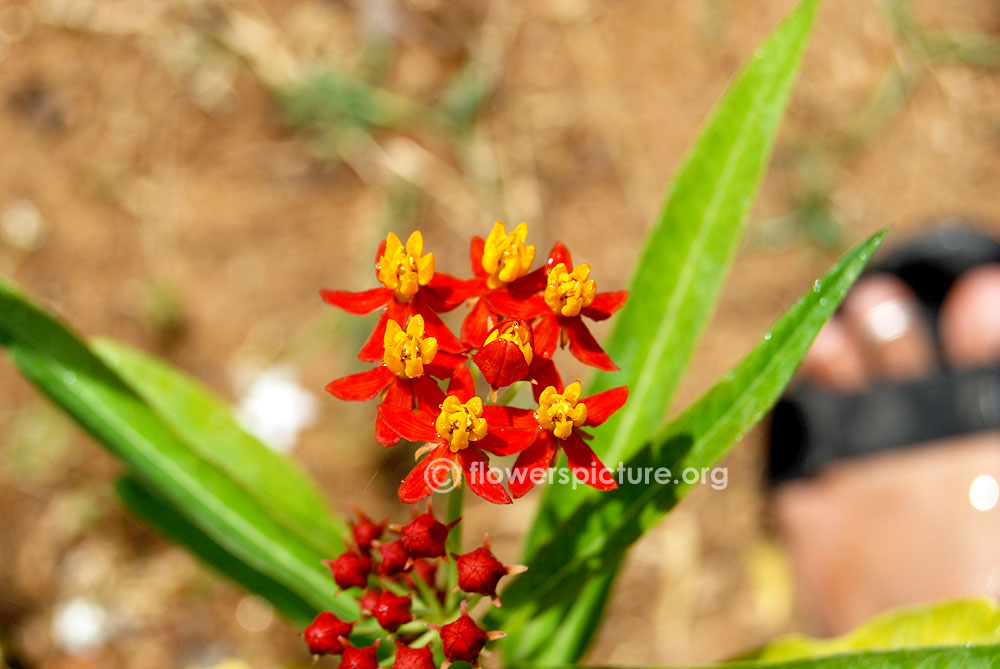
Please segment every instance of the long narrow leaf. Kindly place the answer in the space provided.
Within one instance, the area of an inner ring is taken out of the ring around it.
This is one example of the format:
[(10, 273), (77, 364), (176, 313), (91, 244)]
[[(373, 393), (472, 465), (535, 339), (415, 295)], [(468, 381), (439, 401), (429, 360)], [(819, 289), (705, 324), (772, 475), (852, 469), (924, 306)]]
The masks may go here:
[[(996, 669), (1000, 664), (1000, 645), (978, 645), (974, 646), (948, 646), (933, 648), (851, 652), (815, 659), (804, 659), (774, 662), (740, 662), (701, 666), (700, 669)], [(632, 667), (628, 669), (667, 669), (650, 667)], [(593, 667), (590, 669), (625, 669), (609, 667)], [(538, 667), (542, 665), (527, 665)]]
[(126, 464), (141, 483), (164, 498), (217, 543), (256, 570), (278, 581), (318, 608), (327, 608), (342, 616), (357, 617), (357, 602), (348, 597), (335, 597), (339, 592), (323, 569), (320, 559), (328, 557), (302, 542), (265, 512), (240, 486), (212, 464), (197, 455), (156, 413), (65, 326), (29, 301), (6, 282), (0, 281), (0, 341), (23, 374), (71, 417)]
[[(713, 112), (674, 179), (658, 219), (645, 242), (629, 288), (629, 300), (618, 316), (605, 348), (623, 371), (597, 374), (591, 389), (595, 392), (619, 385), (630, 386), (629, 402), (596, 431), (596, 451), (608, 463), (630, 457), (649, 437), (651, 427), (661, 425), (675, 390), (707, 322), (736, 249), (768, 159), (776, 130), (797, 72), (813, 21), (818, 0), (804, 0), (779, 26), (734, 79)], [(555, 523), (565, 518), (582, 494), (565, 486), (549, 486), (527, 542), (526, 560)]]
[[(875, 617), (847, 633), (836, 638), (818, 639), (801, 636), (792, 636), (779, 639), (739, 659), (767, 662), (821, 658), (864, 650), (887, 650), (965, 644), (1000, 644), (1000, 608), (995, 601), (987, 599), (968, 599), (934, 604), (926, 606), (888, 612)], [(996, 660), (1000, 666), (1000, 655)]]
[[(661, 519), (692, 487), (675, 481), (683, 469), (714, 466), (742, 434), (755, 424), (777, 399), (824, 323), (832, 314), (886, 234), (882, 231), (851, 251), (786, 312), (764, 339), (729, 373), (625, 463), (627, 473), (644, 472), (657, 468), (669, 468), (674, 484), (661, 484), (646, 478), (637, 483), (622, 478), (619, 489), (588, 498), (566, 521), (556, 528), (538, 550), (528, 572), (514, 581), (504, 593), (505, 629), (515, 629), (550, 608), (570, 601), (574, 607), (586, 601), (591, 583), (601, 584), (608, 573), (616, 570), (629, 546)], [(555, 662), (581, 651), (572, 630), (562, 631), (547, 643), (527, 648), (533, 661)], [(591, 621), (601, 610), (590, 605), (590, 617), (581, 615), (582, 620)], [(580, 584), (588, 584), (581, 594)]]
[[(817, 0), (804, 0), (779, 26), (729, 86), (674, 179), (659, 218), (650, 233), (630, 286), (630, 301), (618, 316), (606, 349), (623, 370), (616, 374), (599, 374), (593, 386), (594, 392), (617, 385), (629, 385), (631, 396), (625, 408), (597, 431), (596, 451), (611, 464), (632, 455), (648, 439), (650, 427), (659, 425), (714, 306), (724, 277), (737, 246), (770, 153), (776, 129), (791, 90), (814, 19)], [(556, 485), (547, 488), (525, 544), (525, 562), (530, 564), (535, 550), (589, 493)], [(526, 658), (553, 633), (554, 628), (542, 622), (518, 635), (510, 636), (505, 645), (511, 658)], [(577, 586), (586, 589), (580, 600), (597, 603), (587, 616), (572, 616), (592, 626), (599, 615), (610, 584), (605, 576)], [(554, 658), (558, 661), (574, 660), (582, 650), (581, 644), (573, 644), (574, 652)], [(589, 635), (559, 627), (563, 636), (584, 639)], [(570, 614), (566, 611), (552, 619), (557, 621)]]
[(226, 473), (263, 507), (302, 540), (331, 558), (344, 550), (343, 538), (347, 531), (346, 525), (332, 515), (323, 495), (309, 476), (292, 461), (274, 452), (242, 428), (233, 417), (228, 406), (200, 383), (161, 360), (111, 340), (97, 339), (91, 343), (93, 351), (113, 370), (198, 454)]

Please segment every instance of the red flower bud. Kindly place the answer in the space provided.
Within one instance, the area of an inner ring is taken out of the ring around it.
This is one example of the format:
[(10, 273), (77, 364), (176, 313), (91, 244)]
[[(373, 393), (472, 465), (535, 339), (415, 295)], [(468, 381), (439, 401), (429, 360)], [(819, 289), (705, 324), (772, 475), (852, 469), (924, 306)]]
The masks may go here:
[(484, 541), (484, 546), (464, 555), (455, 555), (458, 573), (458, 585), (464, 592), (479, 594), (492, 598), (497, 606), (501, 605), (496, 593), (497, 584), (502, 577), (509, 574), (521, 573), (527, 569), (523, 566), (517, 565), (508, 567), (502, 564), (491, 552), (488, 534)]
[(361, 612), (363, 616), (371, 616), (381, 594), (379, 590), (375, 588), (371, 588), (364, 590), (362, 596), (359, 601)]
[(333, 577), (339, 587), (345, 589), (352, 587), (359, 587), (364, 588), (367, 584), (367, 579), (372, 567), (371, 558), (349, 551), (342, 554), (333, 561), (325, 561), (332, 571)]
[(378, 669), (378, 665), (377, 650), (380, 643), (381, 639), (377, 639), (373, 646), (365, 647), (354, 647), (346, 644), (343, 652), (342, 659), (337, 669)]
[(513, 319), (507, 319), (498, 324), (487, 336), (483, 345), (472, 358), (482, 373), (484, 378), (494, 390), (524, 379), (527, 375), (533, 356), (533, 339), (531, 326), (526, 322)]
[(373, 542), (380, 539), (386, 528), (387, 524), (385, 521), (381, 523), (376, 524), (367, 516), (356, 508), (355, 511), (359, 517), (358, 523), (351, 523), (351, 529), (355, 543), (362, 552), (366, 553), (371, 549)]
[(392, 542), (377, 544), (381, 554), (381, 561), (378, 568), (378, 574), (382, 576), (392, 576), (400, 573), (406, 570), (410, 556), (400, 539)]
[(487, 632), (480, 628), (468, 614), (466, 602), (462, 600), (460, 617), (451, 623), (441, 626), (438, 631), (441, 638), (444, 654), (449, 663), (455, 661), (465, 661), (478, 667), (478, 656), (488, 640), (502, 637), (504, 633), (496, 632)]
[(418, 516), (399, 530), (402, 543), (411, 557), (416, 558), (425, 557), (432, 558), (445, 556), (445, 542), (450, 529), (457, 523), (458, 519), (447, 525), (437, 521), (431, 513), (427, 512)]
[(303, 632), (303, 636), (308, 646), (310, 653), (314, 655), (336, 654), (343, 653), (344, 647), (339, 639), (349, 637), (354, 624), (340, 620), (335, 614), (328, 612), (321, 612)]
[(418, 648), (413, 648), (400, 644), (397, 640), (397, 649), (394, 662), (391, 666), (391, 669), (437, 669), (433, 659), (433, 654), (430, 649), (426, 647)]
[(381, 627), (390, 632), (395, 632), (400, 626), (412, 620), (411, 608), (412, 600), (411, 595), (399, 596), (384, 590), (380, 595), (377, 603), (371, 611)]

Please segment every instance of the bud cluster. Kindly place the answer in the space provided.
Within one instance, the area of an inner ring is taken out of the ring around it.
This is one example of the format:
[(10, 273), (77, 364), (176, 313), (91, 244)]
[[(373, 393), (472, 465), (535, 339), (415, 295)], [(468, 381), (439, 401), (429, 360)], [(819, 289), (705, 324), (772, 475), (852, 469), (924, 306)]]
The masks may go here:
[(349, 639), (357, 624), (370, 618), (392, 639), (395, 650), (391, 666), (395, 669), (437, 669), (439, 660), (443, 669), (455, 661), (465, 661), (477, 666), (479, 655), (487, 641), (500, 638), (504, 633), (483, 630), (468, 613), (468, 600), (487, 596), (498, 607), (497, 585), (504, 576), (524, 572), (525, 566), (506, 566), (492, 554), (488, 536), (482, 546), (464, 554), (452, 553), (450, 566), (454, 591), (465, 593), (459, 607), (446, 610), (449, 598), (446, 586), (439, 584), (439, 568), (442, 561), (448, 562), (446, 547), (448, 536), (459, 519), (446, 524), (437, 519), (428, 504), (428, 511), (414, 516), (406, 525), (391, 525), (384, 521), (377, 523), (358, 510), (358, 520), (351, 525), (353, 542), (349, 549), (336, 558), (327, 562), (336, 583), (342, 589), (360, 588), (360, 620), (344, 621), (331, 612), (321, 612), (302, 634), (313, 656), (341, 655), (341, 669), (373, 669), (379, 665), (379, 640), (372, 646), (354, 647)]

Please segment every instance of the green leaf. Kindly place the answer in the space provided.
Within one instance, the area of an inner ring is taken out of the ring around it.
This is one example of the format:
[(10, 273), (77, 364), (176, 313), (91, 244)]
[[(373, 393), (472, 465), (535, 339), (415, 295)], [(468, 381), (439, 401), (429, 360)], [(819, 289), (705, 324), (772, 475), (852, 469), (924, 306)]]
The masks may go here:
[(64, 325), (29, 301), (6, 282), (0, 280), (0, 343), (26, 377), (110, 451), (122, 460), (145, 487), (157, 494), (182, 513), (196, 527), (251, 568), (279, 582), (313, 606), (328, 609), (343, 617), (358, 617), (357, 601), (341, 595), (320, 563), (327, 556), (302, 541), (274, 519), (229, 476), (193, 451), (149, 406)]
[(1000, 644), (1000, 608), (992, 600), (978, 599), (940, 603), (923, 607), (885, 613), (870, 620), (846, 634), (832, 639), (815, 639), (802, 636), (792, 636), (777, 640), (760, 649), (745, 656), (741, 659), (767, 662), (817, 658), (865, 650), (882, 650), (963, 644)]
[[(776, 130), (794, 80), (816, 11), (817, 0), (804, 0), (783, 22), (736, 77), (714, 110), (672, 183), (659, 218), (650, 233), (629, 288), (630, 299), (619, 315), (605, 349), (621, 367), (621, 373), (599, 374), (591, 390), (595, 392), (617, 385), (629, 385), (631, 395), (628, 404), (597, 431), (597, 453), (610, 463), (632, 456), (648, 438), (650, 427), (659, 425), (714, 306), (724, 277), (737, 246), (768, 159)], [(525, 561), (530, 564), (536, 550), (590, 493), (552, 484), (544, 493), (541, 505), (526, 542)], [(553, 656), (559, 662), (577, 658), (589, 636), (584, 628), (594, 625), (611, 584), (608, 575), (577, 586), (590, 614), (571, 617), (585, 622), (575, 632), (560, 624), (560, 639), (573, 639), (567, 652)], [(552, 638), (553, 625), (541, 623), (519, 635), (511, 635), (505, 644), (510, 657), (524, 659)], [(549, 619), (555, 624), (570, 614), (565, 603), (563, 613)]]
[[(597, 453), (608, 463), (632, 456), (667, 413), (670, 401), (712, 311), (723, 280), (738, 244), (768, 159), (776, 130), (797, 72), (813, 21), (818, 0), (805, 0), (794, 9), (732, 81), (676, 175), (658, 219), (645, 242), (629, 288), (629, 301), (617, 316), (605, 348), (622, 372), (598, 374), (590, 390), (595, 392), (619, 385), (630, 386), (629, 402), (596, 431)], [(526, 559), (583, 495), (565, 486), (549, 486), (527, 540)]]
[(706, 666), (700, 669), (749, 669), (759, 667), (763, 669), (994, 669), (1000, 665), (1000, 645), (980, 645), (970, 647), (956, 646), (916, 649), (905, 649), (886, 651), (866, 651), (840, 654), (817, 659), (809, 659), (775, 662), (740, 662)]
[(805, 0), (781, 24), (730, 85), (675, 178), (659, 218), (646, 241), (633, 278), (628, 302), (619, 315), (606, 345), (607, 353), (625, 370), (623, 374), (600, 373), (595, 379), (594, 391), (628, 383), (631, 401), (598, 431), (610, 460), (631, 456), (649, 436), (649, 426), (659, 425), (711, 313), (748, 218), (811, 29), (817, 4), (816, 0)]
[(113, 370), (201, 457), (212, 463), (236, 482), (268, 512), (305, 542), (330, 558), (344, 550), (343, 538), (347, 531), (346, 525), (332, 515), (323, 495), (310, 477), (292, 461), (274, 452), (242, 428), (233, 417), (228, 406), (200, 383), (164, 361), (111, 340), (97, 339), (91, 343), (93, 351)]
[(928, 648), (929, 649), (882, 651), (849, 653), (830, 656), (819, 659), (797, 660), (784, 662), (746, 663), (733, 663), (720, 666), (726, 669), (741, 669), (753, 667), (764, 667), (768, 669), (967, 669), (994, 669), (1000, 665), (1000, 646), (996, 645), (983, 646)]
[(184, 547), (196, 557), (226, 577), (234, 581), (248, 590), (265, 598), (290, 621), (300, 627), (306, 627), (320, 610), (294, 592), (268, 576), (248, 566), (232, 553), (221, 547), (207, 535), (191, 523), (179, 512), (161, 498), (148, 490), (131, 476), (123, 476), (116, 483), (116, 491), (124, 504), (136, 517), (161, 531), (167, 538)]
[[(535, 630), (523, 638), (519, 650), (533, 661), (556, 664), (583, 652), (589, 634), (580, 634), (566, 622), (575, 619), (584, 630), (599, 616), (606, 598), (596, 598), (590, 593), (608, 585), (608, 574), (616, 571), (628, 547), (672, 509), (694, 484), (659, 484), (651, 478), (636, 483), (620, 478), (618, 490), (588, 496), (537, 550), (527, 573), (518, 577), (503, 593), (503, 630), (514, 630), (546, 614), (546, 620), (559, 623), (559, 633), (543, 641)], [(674, 482), (685, 468), (700, 469), (715, 465), (735, 442), (774, 404), (815, 337), (886, 235), (883, 231), (850, 251), (785, 314), (764, 338), (738, 365), (626, 462), (626, 472), (643, 472), (665, 467), (671, 471), (665, 477)], [(560, 611), (558, 621), (546, 610), (554, 607)]]

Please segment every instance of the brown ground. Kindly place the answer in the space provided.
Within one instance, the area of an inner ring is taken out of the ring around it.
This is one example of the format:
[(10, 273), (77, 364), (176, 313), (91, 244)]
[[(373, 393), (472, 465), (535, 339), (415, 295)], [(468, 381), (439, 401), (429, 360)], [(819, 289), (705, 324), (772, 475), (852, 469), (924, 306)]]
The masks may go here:
[[(367, 325), (341, 318), (316, 298), (319, 287), (371, 287), (371, 253), (386, 230), (422, 229), (443, 270), (465, 275), (468, 235), (486, 233), (493, 220), (528, 221), (540, 249), (563, 239), (605, 287), (622, 287), (669, 177), (731, 74), (793, 3), (788, 0), (601, 3), (594, 0), (495, 3), (428, 0), (361, 2), (254, 0), (6, 0), (0, 4), (0, 229), (0, 272), (60, 311), (84, 333), (108, 335), (159, 352), (231, 398), (233, 368), (249, 360), (290, 362), (317, 395), (330, 378), (361, 369), (350, 358)], [(990, 67), (921, 59), (871, 1), (825, 2), (746, 242), (679, 399), (685, 404), (744, 353), (847, 243), (888, 225), (899, 239), (931, 217), (962, 213), (1000, 232), (1000, 75)], [(24, 667), (185, 667), (233, 656), (261, 668), (304, 658), (293, 629), (277, 622), (261, 633), (241, 628), (234, 613), (241, 594), (125, 516), (109, 488), (119, 465), (46, 406), (6, 363), (0, 367), (0, 642)], [(677, 663), (721, 659), (802, 624), (782, 556), (771, 536), (761, 484), (761, 437), (756, 432), (729, 456), (729, 489), (699, 490), (634, 550), (590, 659), (604, 663)], [(379, 50), (361, 51), (377, 13), (395, 27), (396, 51), (386, 50), (385, 87), (430, 105), (463, 68), (492, 95), (471, 131), (454, 136), (430, 124), (393, 123), (389, 130), (339, 132), (323, 139), (288, 128), (272, 93), (302, 78), (306, 64), (316, 60), (348, 72), (377, 65)], [(296, 450), (343, 512), (348, 497), (364, 499), (378, 512), (405, 513), (386, 504), (398, 467), (367, 439), (371, 410), (321, 397), (322, 417)], [(49, 636), (53, 607), (83, 594), (122, 617), (116, 635), (97, 655), (73, 658), (60, 653)], [(997, 35), (1000, 9), (989, 0), (923, 1), (909, 3), (919, 27)], [(490, 528), (508, 559), (530, 513), (530, 500), (501, 515), (481, 504), (470, 510), (471, 532)], [(894, 67), (911, 86), (903, 97), (871, 97)], [(39, 235), (17, 235), (25, 211), (42, 222)], [(362, 495), (355, 482), (378, 471), (374, 485)]]

